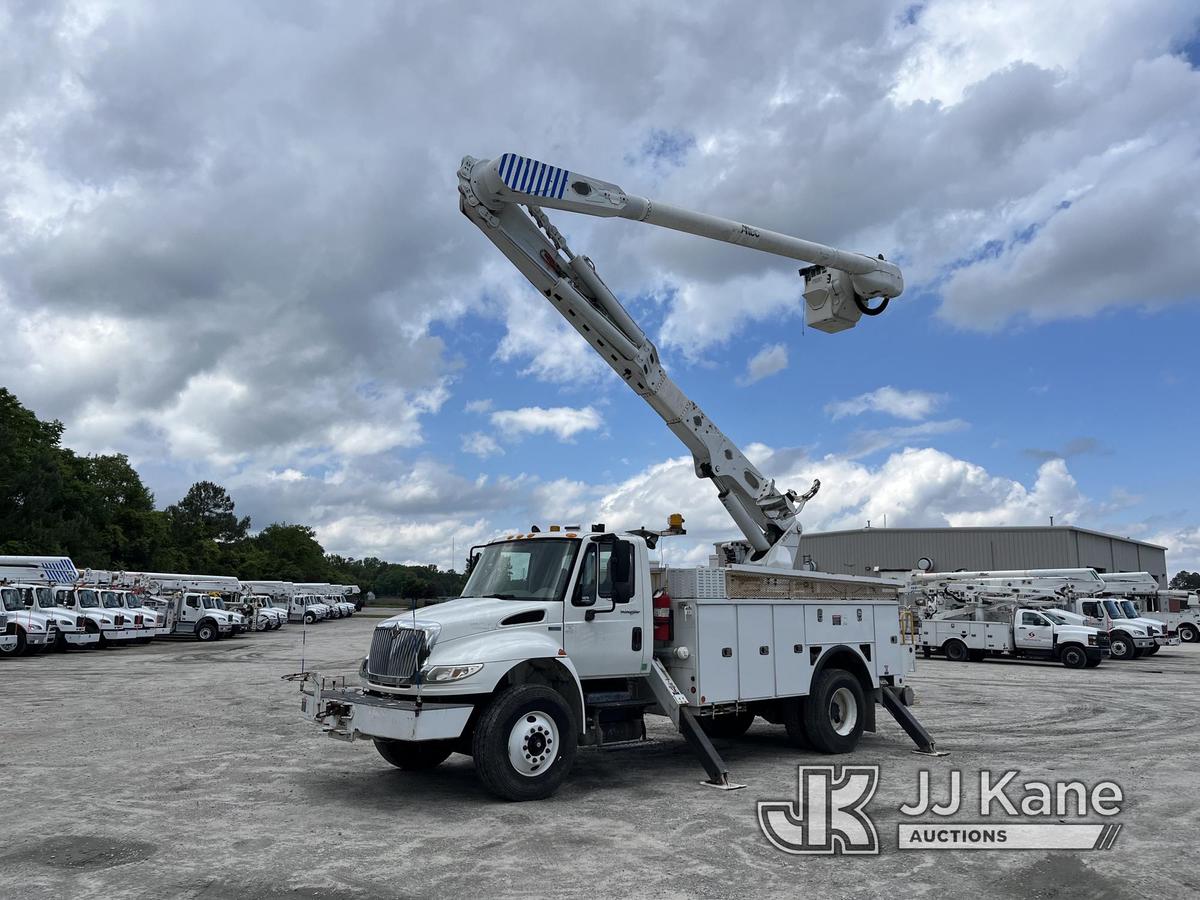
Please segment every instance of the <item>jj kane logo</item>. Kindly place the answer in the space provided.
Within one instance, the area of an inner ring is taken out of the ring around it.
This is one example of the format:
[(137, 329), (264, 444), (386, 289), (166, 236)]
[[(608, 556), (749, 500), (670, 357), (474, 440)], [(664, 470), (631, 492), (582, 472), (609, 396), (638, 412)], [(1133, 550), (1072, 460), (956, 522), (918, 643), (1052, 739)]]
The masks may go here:
[[(898, 850), (971, 849), (1111, 849), (1123, 826), (1112, 821), (1125, 797), (1119, 785), (1107, 780), (1090, 787), (1080, 782), (1017, 781), (1019, 771), (994, 773), (986, 769), (978, 773), (977, 810), (981, 821), (963, 822), (957, 818), (970, 809), (961, 771), (949, 771), (944, 799), (935, 799), (928, 770), (919, 772), (916, 801), (899, 806)], [(881, 850), (876, 827), (866, 810), (879, 785), (880, 768), (871, 766), (799, 766), (796, 799), (757, 803), (759, 829), (773, 846), (789, 854), (875, 855)]]

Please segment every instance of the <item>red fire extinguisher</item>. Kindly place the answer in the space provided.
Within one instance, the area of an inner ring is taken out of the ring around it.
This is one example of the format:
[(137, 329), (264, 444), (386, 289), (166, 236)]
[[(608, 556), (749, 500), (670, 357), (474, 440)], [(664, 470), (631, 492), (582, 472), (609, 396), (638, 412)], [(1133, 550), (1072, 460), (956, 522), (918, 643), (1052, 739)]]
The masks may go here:
[(670, 643), (673, 639), (673, 617), (671, 607), (671, 598), (663, 588), (654, 593), (652, 600), (653, 624), (653, 637), (655, 642)]

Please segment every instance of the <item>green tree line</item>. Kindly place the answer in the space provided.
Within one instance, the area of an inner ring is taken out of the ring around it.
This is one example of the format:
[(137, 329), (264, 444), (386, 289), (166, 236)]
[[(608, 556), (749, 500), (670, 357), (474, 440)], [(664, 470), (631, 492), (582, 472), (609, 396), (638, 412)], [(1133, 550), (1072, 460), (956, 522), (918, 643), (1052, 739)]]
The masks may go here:
[(357, 559), (325, 553), (311, 526), (275, 522), (253, 533), (249, 517), (237, 517), (235, 503), (224, 487), (206, 480), (193, 484), (183, 498), (161, 510), (125, 455), (79, 455), (61, 445), (63, 426), (59, 421), (42, 421), (6, 389), (0, 387), (0, 555), (69, 555), (79, 568), (233, 575), (241, 579), (357, 584), (363, 594), (420, 599), (458, 595), (466, 576), (428, 566), (399, 565), (374, 558)]

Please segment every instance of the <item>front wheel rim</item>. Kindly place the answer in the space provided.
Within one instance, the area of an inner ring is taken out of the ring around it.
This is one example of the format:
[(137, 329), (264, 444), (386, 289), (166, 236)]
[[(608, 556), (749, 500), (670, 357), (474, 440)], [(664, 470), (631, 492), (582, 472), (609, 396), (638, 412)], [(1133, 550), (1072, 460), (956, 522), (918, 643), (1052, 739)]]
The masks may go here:
[(1126, 647), (1124, 641), (1119, 640), (1117, 641), (1113, 641), (1110, 647), (1110, 654), (1121, 659), (1126, 655)]
[(559, 731), (553, 717), (543, 711), (532, 711), (524, 714), (516, 721), (511, 729), (507, 745), (510, 764), (517, 773), (526, 777), (533, 777), (543, 774), (551, 767), (558, 751), (559, 741)]
[(841, 736), (847, 736), (853, 732), (857, 724), (858, 716), (858, 702), (852, 691), (847, 687), (840, 687), (834, 691), (830, 699), (829, 708), (829, 716), (831, 725), (836, 733)]

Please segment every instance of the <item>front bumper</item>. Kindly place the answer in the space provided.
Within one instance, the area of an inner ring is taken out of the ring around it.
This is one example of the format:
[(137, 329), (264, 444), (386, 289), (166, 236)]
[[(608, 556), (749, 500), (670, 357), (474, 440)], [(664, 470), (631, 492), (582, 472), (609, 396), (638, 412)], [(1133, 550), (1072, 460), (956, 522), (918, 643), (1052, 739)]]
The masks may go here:
[(472, 704), (419, 702), (414, 700), (386, 698), (365, 693), (361, 690), (344, 688), (344, 679), (323, 679), (316, 673), (309, 673), (301, 685), (301, 711), (305, 718), (319, 725), (328, 736), (350, 741), (362, 738), (379, 738), (392, 740), (417, 741), (453, 739), (461, 736), (474, 708)]
[(163, 637), (168, 636), (172, 633), (172, 629), (164, 625), (156, 628), (153, 631), (155, 637)]
[(26, 645), (32, 647), (40, 647), (54, 642), (57, 632), (34, 631), (26, 631)]
[(1155, 643), (1159, 646), (1178, 646), (1181, 642), (1177, 634), (1169, 634), (1165, 635), (1155, 635)]
[(1147, 649), (1156, 645), (1157, 641), (1156, 638), (1149, 636), (1131, 636), (1134, 646), (1139, 649)]
[(127, 628), (123, 627), (119, 628), (104, 628), (103, 635), (106, 640), (123, 642), (132, 640), (138, 637), (138, 630), (133, 628)]
[(68, 645), (74, 647), (89, 646), (99, 644), (100, 634), (96, 632), (62, 632), (62, 637)]

